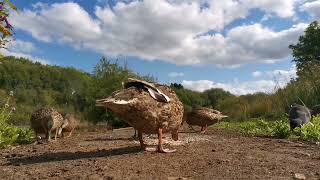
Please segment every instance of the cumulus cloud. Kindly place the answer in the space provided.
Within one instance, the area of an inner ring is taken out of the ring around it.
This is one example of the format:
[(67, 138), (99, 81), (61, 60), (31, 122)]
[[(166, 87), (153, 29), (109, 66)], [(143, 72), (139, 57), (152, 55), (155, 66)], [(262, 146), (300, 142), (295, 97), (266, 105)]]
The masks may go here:
[(184, 73), (180, 72), (172, 72), (168, 74), (169, 77), (174, 78), (179, 77), (183, 77), (184, 75)]
[[(119, 1), (112, 9), (108, 6), (104, 7), (97, 6), (95, 12), (95, 18), (91, 16), (80, 6), (74, 2), (47, 4), (39, 4), (32, 9), (23, 9), (19, 15), (13, 15), (12, 20), (15, 27), (28, 32), (36, 39), (46, 42), (56, 41), (69, 44), (76, 48), (88, 48), (108, 56), (115, 56), (120, 55), (137, 57), (147, 60), (161, 60), (176, 64), (214, 64), (219, 66), (234, 67), (248, 63), (270, 63), (286, 57), (290, 54), (288, 45), (297, 41), (298, 37), (302, 34), (306, 24), (298, 24), (286, 30), (276, 32), (259, 24), (245, 25), (232, 29), (225, 35), (219, 33), (226, 25), (237, 19), (246, 17), (252, 8), (258, 8), (269, 14), (275, 14), (283, 18), (292, 17), (294, 13), (295, 0), (280, 1), (276, 0), (247, 0), (203, 1), (151, 0), (125, 2)], [(206, 33), (212, 30), (219, 32), (212, 35)]]
[(286, 86), (289, 81), (297, 77), (296, 72), (296, 67), (292, 66), (289, 70), (281, 70), (263, 71), (265, 72), (256, 71), (251, 74), (256, 77), (260, 77), (269, 78), (268, 80), (264, 79), (262, 80), (258, 80), (241, 82), (234, 80), (233, 82), (225, 83), (216, 82), (208, 80), (203, 80), (193, 81), (183, 80), (182, 83), (183, 86), (188, 89), (201, 92), (213, 88), (221, 88), (232, 93), (232, 94), (239, 95), (251, 94), (259, 92), (270, 93), (275, 92), (278, 88), (282, 88)]
[(46, 42), (51, 42), (55, 40), (58, 40), (62, 42), (67, 42), (74, 45), (78, 46), (85, 42), (93, 40), (97, 38), (100, 32), (100, 28), (97, 22), (91, 18), (87, 12), (81, 7), (75, 3), (70, 2), (66, 3), (55, 3), (49, 6), (49, 5), (41, 3), (36, 3), (34, 11), (26, 9), (18, 14), (13, 12), (11, 19), (16, 28), (22, 29), (32, 34), (32, 36), (39, 40)]
[(308, 2), (303, 5), (302, 5), (301, 9), (306, 11), (310, 13), (315, 19), (320, 20), (320, 0), (315, 0), (317, 1)]
[(15, 41), (10, 41), (7, 45), (7, 49), (0, 49), (0, 54), (4, 55), (5, 56), (12, 56), (25, 58), (33, 61), (42, 63), (43, 64), (50, 64), (50, 61), (46, 59), (33, 56), (32, 55), (32, 51), (33, 53), (36, 49), (36, 47), (30, 42), (19, 40), (13, 40)]

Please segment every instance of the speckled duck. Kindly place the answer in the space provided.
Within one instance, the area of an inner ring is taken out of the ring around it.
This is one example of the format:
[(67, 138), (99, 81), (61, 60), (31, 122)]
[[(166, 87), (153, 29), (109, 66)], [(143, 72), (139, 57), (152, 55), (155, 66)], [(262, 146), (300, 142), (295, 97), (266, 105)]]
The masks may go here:
[(200, 107), (195, 109), (190, 112), (186, 112), (184, 115), (184, 121), (188, 124), (192, 126), (192, 125), (201, 126), (201, 132), (204, 133), (207, 129), (207, 127), (214, 124), (225, 118), (229, 116), (224, 115), (219, 111), (209, 108), (204, 107)]
[(110, 109), (126, 122), (137, 130), (140, 143), (142, 149), (146, 151), (146, 146), (143, 141), (142, 133), (153, 134), (158, 134), (158, 151), (163, 153), (168, 152), (174, 152), (175, 150), (164, 149), (162, 143), (163, 133), (170, 132), (174, 140), (178, 140), (178, 131), (182, 121), (184, 109), (182, 104), (173, 90), (168, 87), (163, 85), (150, 83), (145, 81), (129, 78), (123, 89), (114, 92), (107, 98), (95, 101), (97, 106), (103, 106)]

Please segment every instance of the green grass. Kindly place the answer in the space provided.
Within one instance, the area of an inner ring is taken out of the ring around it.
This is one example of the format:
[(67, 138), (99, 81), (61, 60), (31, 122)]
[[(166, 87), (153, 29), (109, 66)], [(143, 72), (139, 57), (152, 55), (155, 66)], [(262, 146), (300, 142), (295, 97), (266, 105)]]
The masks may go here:
[(14, 108), (9, 106), (10, 101), (10, 97), (8, 98), (7, 98), (3, 107), (0, 107), (0, 148), (4, 148), (9, 146), (18, 144), (29, 143), (33, 141), (34, 139), (34, 133), (31, 129), (27, 128), (20, 128), (11, 124), (10, 122), (10, 118), (14, 110)]
[(286, 117), (282, 117), (275, 121), (270, 121), (263, 119), (252, 119), (245, 121), (238, 121), (222, 122), (217, 124), (213, 126), (213, 128), (224, 129), (228, 129), (237, 130), (243, 133), (254, 136), (266, 136), (282, 138), (297, 139), (314, 142), (320, 142), (320, 115), (312, 119), (310, 123), (306, 124), (301, 128), (297, 128), (292, 132), (290, 130), (289, 121)]

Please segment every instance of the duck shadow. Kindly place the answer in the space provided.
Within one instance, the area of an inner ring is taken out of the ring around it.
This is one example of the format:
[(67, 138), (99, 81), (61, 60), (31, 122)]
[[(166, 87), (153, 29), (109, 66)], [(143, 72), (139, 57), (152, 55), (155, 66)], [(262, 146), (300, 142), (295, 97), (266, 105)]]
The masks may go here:
[(88, 139), (84, 140), (87, 141), (130, 141), (134, 140), (132, 137), (122, 138), (106, 137), (98, 137), (100, 138)]
[(122, 148), (105, 150), (101, 150), (86, 152), (76, 151), (78, 152), (68, 152), (46, 153), (39, 155), (23, 157), (15, 158), (8, 159), (9, 162), (5, 165), (12, 165), (16, 166), (34, 164), (45, 163), (62, 161), (75, 160), (87, 159), (94, 158), (106, 157), (119, 156), (129, 154), (133, 154), (141, 152), (140, 146), (136, 146), (132, 147), (126, 147)]

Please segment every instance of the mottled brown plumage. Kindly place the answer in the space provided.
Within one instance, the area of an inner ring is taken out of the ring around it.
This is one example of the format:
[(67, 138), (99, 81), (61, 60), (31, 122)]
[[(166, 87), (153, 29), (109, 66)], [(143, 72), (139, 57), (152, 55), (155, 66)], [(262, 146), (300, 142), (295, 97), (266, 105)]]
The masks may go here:
[(51, 138), (51, 133), (55, 131), (55, 140), (56, 140), (58, 133), (61, 128), (63, 120), (63, 118), (61, 114), (56, 110), (52, 108), (44, 107), (45, 108), (41, 108), (35, 111), (31, 116), (30, 123), (31, 121), (31, 128), (35, 131), (37, 138), (39, 133), (40, 135), (41, 133), (45, 134), (45, 136), (50, 142)]
[(229, 116), (224, 115), (219, 111), (210, 108), (200, 107), (202, 108), (197, 108), (190, 112), (186, 112), (184, 115), (184, 121), (191, 126), (193, 126), (191, 125), (201, 126), (201, 132), (205, 132), (208, 126), (212, 125), (218, 122), (224, 118)]
[(68, 138), (69, 137), (70, 137), (74, 131), (78, 126), (80, 122), (80, 120), (76, 117), (74, 115), (70, 114), (66, 113), (68, 114), (63, 114), (63, 119), (62, 132), (61, 132), (63, 137), (64, 136), (64, 132), (69, 132)]
[(152, 84), (144, 81), (133, 79), (129, 79), (129, 82), (125, 84), (125, 89), (114, 92), (110, 97), (96, 101), (97, 106), (103, 106), (109, 108), (130, 125), (134, 127), (138, 132), (138, 134), (142, 148), (145, 149), (145, 146), (142, 140), (142, 133), (153, 134), (159, 134), (159, 152), (165, 152), (162, 147), (162, 132), (168, 132), (172, 133), (172, 137), (176, 140), (178, 139), (178, 130), (182, 121), (183, 115), (183, 105), (178, 98), (174, 91), (169, 88), (169, 87), (157, 84)]

